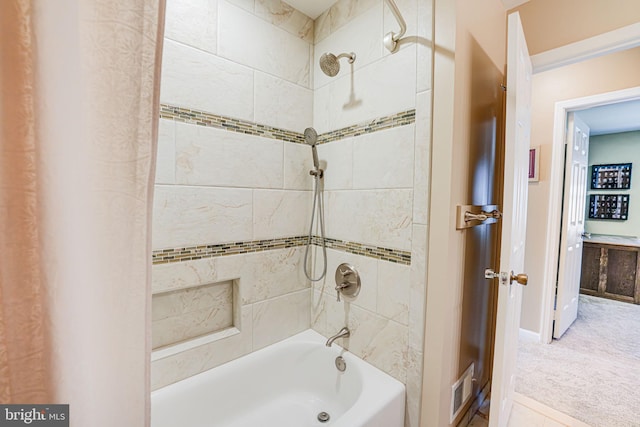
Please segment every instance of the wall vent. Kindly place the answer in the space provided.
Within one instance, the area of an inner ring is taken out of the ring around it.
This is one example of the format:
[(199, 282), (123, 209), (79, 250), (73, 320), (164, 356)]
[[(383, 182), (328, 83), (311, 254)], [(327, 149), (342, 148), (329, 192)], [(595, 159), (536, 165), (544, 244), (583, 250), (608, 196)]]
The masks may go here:
[(468, 401), (472, 394), (474, 369), (474, 364), (472, 363), (458, 380), (452, 385), (451, 415), (450, 422), (451, 424), (459, 414), (464, 405)]

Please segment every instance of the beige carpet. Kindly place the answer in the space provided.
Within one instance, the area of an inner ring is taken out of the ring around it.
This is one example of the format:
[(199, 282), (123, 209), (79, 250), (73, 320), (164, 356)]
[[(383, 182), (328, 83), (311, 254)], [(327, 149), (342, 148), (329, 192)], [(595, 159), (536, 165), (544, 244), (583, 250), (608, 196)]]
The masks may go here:
[(640, 306), (599, 298), (581, 295), (578, 316), (575, 322), (560, 340), (554, 340), (550, 345), (535, 343), (520, 343), (517, 370), (516, 391), (595, 427), (640, 427)]

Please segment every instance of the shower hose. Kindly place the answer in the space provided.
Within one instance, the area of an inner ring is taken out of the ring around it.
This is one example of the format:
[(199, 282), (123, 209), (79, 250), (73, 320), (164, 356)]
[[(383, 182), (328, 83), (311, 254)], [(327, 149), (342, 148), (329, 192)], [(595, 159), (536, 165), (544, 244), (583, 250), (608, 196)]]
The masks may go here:
[[(317, 174), (314, 178), (314, 194), (313, 205), (310, 224), (308, 238), (305, 251), (304, 262), (304, 273), (308, 280), (315, 282), (322, 280), (326, 276), (327, 266), (327, 256), (325, 239), (324, 216), (321, 189), (320, 190), (321, 182), (320, 184), (321, 177)], [(323, 254), (323, 267), (322, 272), (319, 277), (313, 278), (312, 273), (309, 269), (308, 265), (309, 255), (309, 250), (312, 243), (312, 237), (316, 210), (318, 211), (318, 220), (320, 227), (321, 243)]]

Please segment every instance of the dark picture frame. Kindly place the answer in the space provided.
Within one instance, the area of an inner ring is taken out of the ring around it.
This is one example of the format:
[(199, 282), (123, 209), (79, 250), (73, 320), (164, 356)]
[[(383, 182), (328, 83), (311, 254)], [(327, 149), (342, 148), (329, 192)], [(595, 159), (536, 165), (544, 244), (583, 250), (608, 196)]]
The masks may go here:
[(591, 181), (591, 189), (597, 189), (601, 190), (614, 189), (618, 190), (625, 189), (630, 189), (631, 185), (631, 181), (632, 163), (622, 163), (618, 164), (600, 164), (592, 166)]
[(630, 196), (629, 194), (591, 194), (589, 198), (589, 213), (588, 215), (590, 219), (605, 220), (615, 220), (624, 221), (628, 219), (628, 215)]

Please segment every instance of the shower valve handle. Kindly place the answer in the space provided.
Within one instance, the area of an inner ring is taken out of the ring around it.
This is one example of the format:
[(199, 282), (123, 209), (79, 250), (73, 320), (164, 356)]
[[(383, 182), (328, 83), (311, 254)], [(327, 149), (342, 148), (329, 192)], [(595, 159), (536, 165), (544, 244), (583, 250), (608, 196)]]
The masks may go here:
[(336, 270), (335, 279), (336, 284), (335, 289), (337, 293), (337, 302), (341, 302), (341, 294), (347, 297), (347, 300), (355, 298), (359, 293), (361, 286), (360, 276), (353, 266), (346, 263), (344, 263), (339, 265)]
[(336, 285), (335, 289), (337, 293), (337, 302), (341, 302), (340, 293), (341, 295), (342, 290), (350, 287), (352, 285), (348, 282), (343, 282), (345, 283), (337, 284)]

